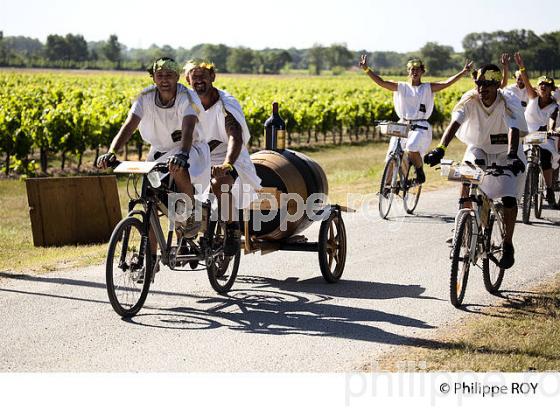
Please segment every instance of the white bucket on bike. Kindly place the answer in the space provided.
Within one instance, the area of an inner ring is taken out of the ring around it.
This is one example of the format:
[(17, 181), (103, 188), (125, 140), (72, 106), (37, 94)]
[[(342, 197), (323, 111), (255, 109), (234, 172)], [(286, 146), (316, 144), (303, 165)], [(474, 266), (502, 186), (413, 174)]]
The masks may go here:
[(445, 177), (451, 181), (468, 181), (476, 184), (480, 184), (484, 177), (484, 172), (481, 168), (469, 164), (459, 163), (455, 163), (451, 161), (445, 161), (444, 159), (441, 163), (441, 175)]
[(379, 127), (381, 133), (385, 135), (404, 138), (408, 137), (408, 134), (410, 129), (408, 124), (402, 123), (387, 123), (385, 124), (380, 124)]
[(535, 145), (539, 145), (546, 142), (548, 137), (547, 136), (547, 132), (545, 131), (536, 131), (538, 132), (533, 132), (529, 134), (524, 137), (524, 143), (526, 144)]

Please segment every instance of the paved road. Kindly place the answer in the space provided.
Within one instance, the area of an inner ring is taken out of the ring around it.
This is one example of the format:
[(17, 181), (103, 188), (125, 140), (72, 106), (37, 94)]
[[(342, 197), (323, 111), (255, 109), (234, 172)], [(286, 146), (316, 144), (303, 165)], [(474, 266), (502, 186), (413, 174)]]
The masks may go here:
[[(394, 345), (418, 345), (431, 338), (437, 330), (490, 304), (497, 303), (499, 299), (486, 293), (478, 269), (471, 277), (466, 297), (466, 311), (456, 310), (448, 302), (448, 249), (444, 239), (450, 236), (455, 210), (457, 189), (426, 193), (419, 204), (417, 216), (405, 217), (398, 208), (390, 221), (381, 221), (361, 213), (346, 216), (349, 250), (346, 270), (341, 281), (334, 285), (326, 284), (321, 277), (316, 254), (278, 252), (264, 256), (254, 255), (243, 257), (239, 276), (232, 292), (226, 297), (214, 294), (204, 272), (180, 273), (163, 270), (157, 277), (144, 309), (131, 321), (123, 321), (113, 311), (106, 296), (103, 266), (37, 275), (0, 273), (0, 371), (350, 371), (358, 369)], [(509, 292), (520, 292), (560, 271), (560, 259), (545, 248), (560, 241), (560, 213), (544, 210), (546, 220), (530, 226), (518, 225), (516, 235), (517, 265), (507, 273), (502, 287)], [(307, 234), (315, 241), (318, 226), (313, 226)]]

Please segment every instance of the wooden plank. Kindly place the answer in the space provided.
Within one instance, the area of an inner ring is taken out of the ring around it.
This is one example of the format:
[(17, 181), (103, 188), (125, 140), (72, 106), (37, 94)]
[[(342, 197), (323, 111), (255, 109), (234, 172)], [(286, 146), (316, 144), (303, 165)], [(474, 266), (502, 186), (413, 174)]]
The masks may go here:
[(40, 197), (39, 198), (38, 184), (36, 183), (36, 179), (26, 179), (26, 187), (28, 200), (29, 212), (32, 229), (33, 242), (34, 246), (43, 246), (44, 242), (44, 237), (42, 221)]
[(72, 244), (83, 244), (107, 242), (114, 227), (121, 218), (121, 213), (115, 176), (90, 176), (84, 177), (50, 178), (34, 178), (28, 180), (28, 196), (31, 208), (40, 210), (40, 212), (33, 210), (32, 225), (35, 246), (58, 246)]

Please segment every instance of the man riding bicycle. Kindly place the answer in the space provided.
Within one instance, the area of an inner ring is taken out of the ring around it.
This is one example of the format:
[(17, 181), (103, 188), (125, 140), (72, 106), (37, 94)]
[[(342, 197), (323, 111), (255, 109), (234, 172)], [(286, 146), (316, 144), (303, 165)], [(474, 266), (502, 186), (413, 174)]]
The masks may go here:
[[(434, 93), (441, 91), (455, 83), (465, 74), (470, 71), (473, 62), (467, 62), (461, 71), (443, 82), (427, 83), (421, 83), (422, 76), (425, 72), (424, 63), (419, 59), (411, 59), (407, 64), (409, 82), (396, 82), (384, 79), (374, 72), (372, 67), (367, 65), (367, 55), (362, 55), (359, 65), (372, 80), (381, 87), (393, 92), (395, 110), (400, 119), (399, 121), (415, 125), (414, 129), (409, 132), (404, 149), (408, 154), (409, 161), (415, 166), (418, 183), (422, 184), (426, 180), (423, 168), (422, 156), (429, 148), (432, 138), (432, 128), (428, 121), (432, 113), (434, 104)], [(397, 142), (397, 138), (391, 138), (387, 155), (387, 160), (393, 151)]]
[(250, 139), (250, 133), (240, 104), (232, 95), (223, 90), (216, 88), (213, 84), (216, 78), (215, 66), (211, 63), (201, 60), (189, 60), (184, 67), (187, 82), (199, 96), (203, 109), (199, 114), (199, 119), (208, 136), (211, 153), (210, 158), (212, 169), (212, 191), (217, 198), (223, 213), (228, 215), (222, 215), (226, 222), (226, 237), (224, 249), (226, 256), (234, 256), (240, 245), (240, 230), (238, 214), (235, 210), (247, 208), (255, 197), (255, 191), (261, 187), (261, 180), (258, 176), (246, 146)]
[[(210, 173), (210, 153), (204, 132), (198, 121), (197, 113), (203, 109), (197, 94), (178, 82), (181, 70), (180, 66), (172, 59), (164, 57), (155, 61), (148, 70), (154, 84), (142, 90), (132, 105), (125, 123), (112, 141), (108, 152), (98, 158), (97, 167), (104, 169), (111, 165), (116, 159), (117, 152), (124, 146), (138, 128), (142, 139), (151, 145), (147, 160), (169, 164), (169, 172), (178, 192), (186, 194), (192, 202), (195, 194), (194, 187), (198, 188), (197, 193), (202, 194), (209, 189)], [(188, 236), (197, 233), (201, 222), (191, 217), (186, 223), (178, 227), (178, 234)], [(157, 258), (157, 243), (154, 233), (150, 230), (150, 244), (155, 273), (158, 267)], [(164, 179), (170, 181), (168, 175)]]
[[(495, 65), (490, 64), (484, 66), (473, 74), (476, 88), (464, 94), (459, 102), (454, 108), (450, 124), (445, 131), (439, 146), (424, 157), (425, 162), (431, 166), (438, 164), (444, 156), (447, 147), (456, 134), (459, 139), (468, 146), (463, 159), (474, 164), (509, 166), (512, 171), (505, 171), (503, 176), (487, 175), (479, 187), (490, 199), (503, 198), (505, 234), (502, 257), (498, 264), (502, 269), (509, 269), (514, 263), (513, 236), (517, 213), (517, 198), (522, 188), (526, 160), (520, 141), (520, 132), (526, 133), (527, 128), (520, 101), (514, 96), (499, 89), (502, 78), (501, 70)], [(468, 197), (468, 192), (461, 192), (462, 199)]]

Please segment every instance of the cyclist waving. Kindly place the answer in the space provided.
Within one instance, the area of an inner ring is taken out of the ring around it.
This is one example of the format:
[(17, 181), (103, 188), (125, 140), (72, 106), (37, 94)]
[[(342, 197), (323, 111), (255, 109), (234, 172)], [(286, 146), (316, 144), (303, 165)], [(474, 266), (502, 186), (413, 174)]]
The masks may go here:
[[(525, 113), (525, 117), (529, 132), (538, 131), (553, 131), (556, 127), (556, 121), (559, 110), (559, 106), (552, 94), (556, 87), (553, 79), (547, 76), (542, 76), (537, 79), (537, 90), (533, 88), (527, 74), (523, 60), (519, 52), (513, 56), (519, 68), (520, 77), (527, 91), (528, 101)], [(556, 206), (553, 188), (553, 169), (558, 168), (558, 161), (560, 158), (558, 151), (558, 142), (556, 137), (549, 137), (546, 142), (540, 145), (540, 160), (546, 187), (546, 199), (550, 206)]]
[[(396, 82), (384, 79), (374, 72), (372, 67), (367, 65), (367, 55), (361, 55), (359, 65), (370, 78), (378, 85), (393, 92), (395, 110), (401, 122), (407, 122), (415, 125), (414, 130), (410, 131), (404, 148), (408, 153), (409, 161), (416, 167), (418, 183), (424, 183), (426, 178), (423, 169), (422, 157), (429, 147), (432, 139), (432, 128), (428, 121), (433, 111), (434, 101), (433, 94), (450, 86), (471, 70), (472, 62), (466, 62), (464, 68), (458, 73), (444, 81), (431, 83), (422, 83), (422, 76), (425, 72), (425, 67), (422, 61), (416, 58), (409, 60), (407, 64), (408, 82)], [(388, 156), (394, 150), (397, 139), (392, 137), (388, 151)]]

